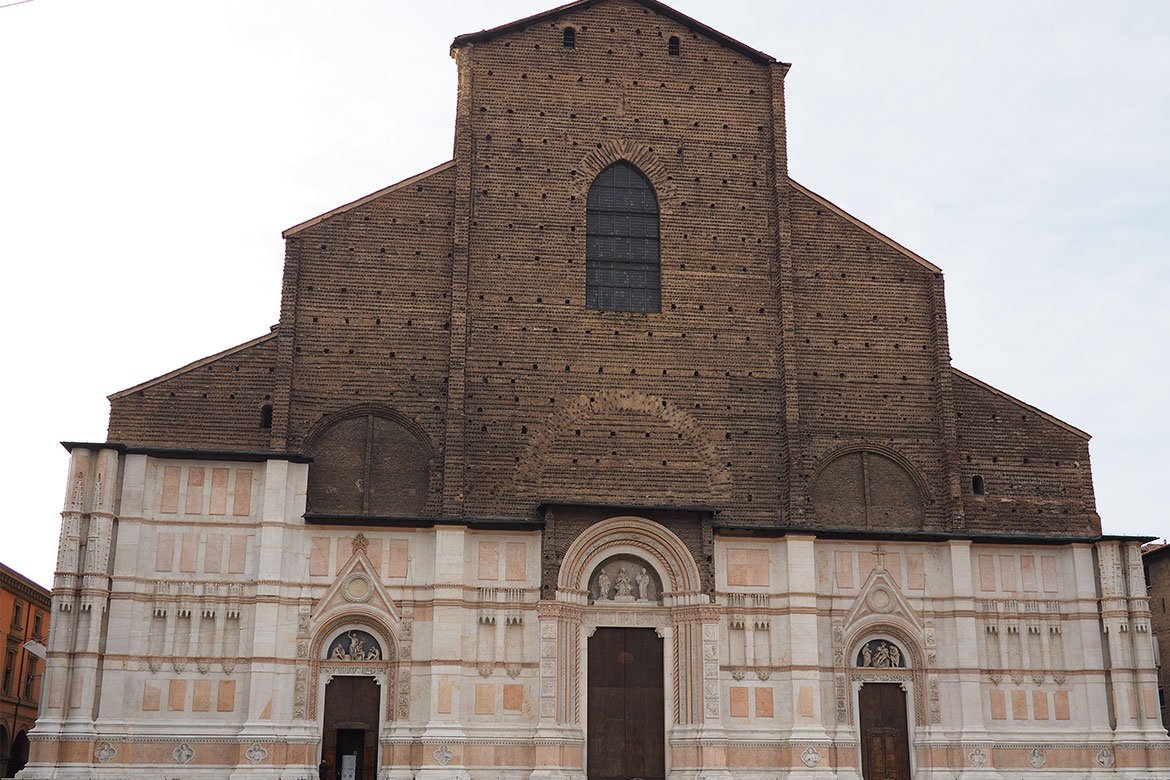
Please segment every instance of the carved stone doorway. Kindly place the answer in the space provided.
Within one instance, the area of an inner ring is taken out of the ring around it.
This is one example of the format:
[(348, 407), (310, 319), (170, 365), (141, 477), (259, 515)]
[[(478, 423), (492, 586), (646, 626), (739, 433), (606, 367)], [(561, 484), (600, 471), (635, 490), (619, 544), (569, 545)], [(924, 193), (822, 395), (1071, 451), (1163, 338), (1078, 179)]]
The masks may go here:
[(590, 780), (626, 780), (630, 778), (665, 779), (665, 735), (663, 641), (652, 628), (598, 628), (588, 641), (588, 674), (587, 775)]
[(910, 769), (906, 693), (899, 683), (865, 683), (859, 691), (860, 730), (863, 780), (910, 780)]
[(374, 678), (358, 676), (334, 676), (325, 689), (325, 697), (322, 760), (325, 766), (325, 780), (376, 780), (380, 689)]

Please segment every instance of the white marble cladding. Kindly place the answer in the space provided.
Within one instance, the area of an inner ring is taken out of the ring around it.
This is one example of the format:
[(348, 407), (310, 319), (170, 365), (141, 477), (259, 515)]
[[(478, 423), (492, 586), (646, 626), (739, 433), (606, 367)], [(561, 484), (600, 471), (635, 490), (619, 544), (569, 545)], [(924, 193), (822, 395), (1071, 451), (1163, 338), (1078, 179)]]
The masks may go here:
[[(563, 560), (554, 598), (540, 602), (540, 531), (480, 530), (458, 525), (399, 528), (309, 526), (303, 521), (308, 465), (279, 460), (248, 462), (170, 460), (76, 447), (71, 455), (42, 718), (33, 734), (32, 780), (171, 776), (182, 761), (182, 777), (315, 777), (326, 685), (338, 674), (371, 674), (383, 696), (379, 761), (383, 780), (437, 772), (472, 777), (584, 776), (589, 635), (604, 626), (652, 627), (664, 640), (668, 772), (677, 779), (730, 773), (793, 777), (826, 772), (857, 780), (858, 692), (866, 682), (898, 682), (906, 692), (915, 777), (951, 777), (959, 769), (1004, 778), (1036, 765), (1069, 767), (1085, 777), (1124, 761), (1132, 778), (1165, 777), (1170, 751), (1158, 718), (1147, 601), (1134, 541), (1038, 545), (818, 539), (815, 535), (715, 537), (715, 593), (701, 593), (699, 566), (671, 531), (642, 517), (616, 517), (594, 525), (572, 545)], [(662, 603), (589, 603), (589, 577), (612, 556), (644, 562), (662, 587)], [(382, 646), (381, 659), (350, 666), (326, 656), (330, 641), (348, 631), (368, 633)], [(859, 647), (876, 638), (897, 647), (904, 668), (857, 668)]]

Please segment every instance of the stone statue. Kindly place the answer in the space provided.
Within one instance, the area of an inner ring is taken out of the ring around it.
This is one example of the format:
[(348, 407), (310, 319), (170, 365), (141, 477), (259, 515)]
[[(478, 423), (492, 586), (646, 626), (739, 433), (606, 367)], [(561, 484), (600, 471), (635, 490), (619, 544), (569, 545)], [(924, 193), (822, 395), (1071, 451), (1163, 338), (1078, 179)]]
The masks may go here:
[(609, 600), (609, 593), (611, 585), (611, 580), (605, 571), (602, 571), (598, 578), (599, 595), (597, 600)]
[(890, 666), (896, 668), (901, 666), (900, 651), (896, 646), (891, 644), (889, 648)]
[(339, 644), (334, 646), (333, 651), (331, 655), (332, 659), (337, 660), (348, 660), (345, 652), (341, 645)]
[(873, 663), (872, 653), (868, 643), (862, 647), (862, 667), (872, 667)]
[(619, 568), (615, 583), (616, 591), (615, 596), (615, 600), (624, 601), (633, 601), (633, 585), (628, 574), (625, 565)]
[(349, 650), (350, 660), (365, 661), (364, 644), (363, 640), (351, 631), (348, 635), (350, 642), (350, 648)]
[(890, 659), (889, 646), (884, 642), (879, 644), (874, 655), (873, 666), (876, 668), (888, 668), (890, 665)]
[(646, 571), (644, 566), (636, 577), (638, 592), (638, 599), (641, 601), (650, 600), (649, 592), (650, 578)]

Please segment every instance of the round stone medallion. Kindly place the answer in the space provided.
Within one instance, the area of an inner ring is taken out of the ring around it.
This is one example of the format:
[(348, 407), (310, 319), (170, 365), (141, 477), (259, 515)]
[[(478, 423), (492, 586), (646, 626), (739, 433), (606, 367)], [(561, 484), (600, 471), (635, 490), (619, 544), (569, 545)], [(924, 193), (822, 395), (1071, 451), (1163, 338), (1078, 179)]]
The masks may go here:
[(872, 589), (866, 597), (866, 603), (874, 612), (883, 614), (888, 613), (894, 609), (895, 601), (893, 593), (887, 588), (879, 586)]
[(344, 597), (351, 602), (366, 602), (370, 597), (373, 590), (372, 584), (368, 577), (362, 573), (355, 572), (347, 577), (342, 584), (341, 590)]

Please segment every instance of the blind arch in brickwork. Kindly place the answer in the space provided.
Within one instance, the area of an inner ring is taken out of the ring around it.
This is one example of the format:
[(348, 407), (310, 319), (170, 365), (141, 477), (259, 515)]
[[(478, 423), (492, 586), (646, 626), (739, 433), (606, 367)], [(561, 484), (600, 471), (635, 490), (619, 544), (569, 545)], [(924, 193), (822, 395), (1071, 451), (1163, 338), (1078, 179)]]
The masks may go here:
[(426, 434), (412, 420), (393, 410), (378, 406), (364, 405), (349, 408), (320, 422), (307, 439), (306, 448), (314, 459), (310, 467), (307, 502), (309, 512), (325, 514), (392, 516), (412, 516), (420, 513), (429, 499), (434, 450)]

